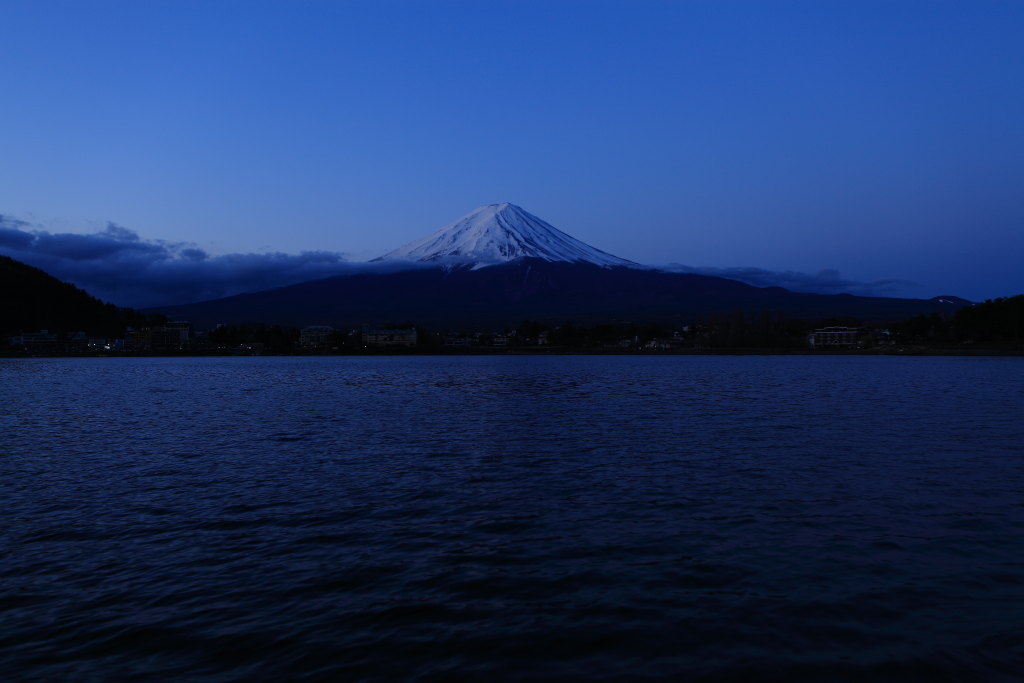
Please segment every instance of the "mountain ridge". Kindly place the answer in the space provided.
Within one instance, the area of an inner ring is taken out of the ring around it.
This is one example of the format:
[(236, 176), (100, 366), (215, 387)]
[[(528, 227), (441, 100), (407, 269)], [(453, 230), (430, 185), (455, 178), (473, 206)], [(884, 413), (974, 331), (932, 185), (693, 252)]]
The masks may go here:
[(525, 318), (555, 324), (568, 320), (597, 323), (619, 321), (684, 323), (700, 316), (732, 314), (737, 310), (777, 312), (793, 318), (822, 319), (841, 316), (891, 322), (916, 315), (956, 309), (955, 302), (795, 293), (779, 287), (761, 288), (724, 277), (660, 270), (619, 258), (584, 243), (508, 202), (481, 206), (430, 234), (374, 259), (377, 264), (392, 264), (398, 267), (349, 274), (206, 302), (153, 309), (201, 324), (259, 322), (295, 325), (330, 324), (341, 328), (401, 322), (444, 328), (480, 329), (516, 325)]

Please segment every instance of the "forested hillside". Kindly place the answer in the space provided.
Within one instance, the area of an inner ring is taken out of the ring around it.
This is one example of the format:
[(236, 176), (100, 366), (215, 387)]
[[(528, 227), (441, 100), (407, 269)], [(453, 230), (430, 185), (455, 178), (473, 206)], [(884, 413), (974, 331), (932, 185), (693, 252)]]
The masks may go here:
[(127, 325), (140, 323), (145, 318), (137, 312), (100, 301), (73, 285), (60, 281), (41, 270), (4, 256), (0, 256), (0, 333), (47, 330), (54, 332), (68, 332), (83, 331), (91, 334), (121, 337)]

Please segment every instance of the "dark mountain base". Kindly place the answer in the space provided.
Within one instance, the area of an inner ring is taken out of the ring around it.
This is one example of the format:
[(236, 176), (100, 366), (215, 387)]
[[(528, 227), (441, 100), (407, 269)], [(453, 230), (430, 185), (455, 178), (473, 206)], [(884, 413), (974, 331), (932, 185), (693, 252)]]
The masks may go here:
[(419, 268), (396, 273), (341, 276), (266, 291), (193, 304), (153, 309), (174, 319), (190, 320), (198, 328), (219, 323), (262, 322), (298, 326), (327, 324), (342, 328), (405, 322), (437, 329), (484, 329), (515, 325), (526, 318), (553, 325), (569, 320), (585, 324), (632, 321), (678, 324), (717, 314), (772, 312), (803, 319), (856, 318), (868, 323), (899, 321), (923, 313), (956, 311), (959, 305), (939, 301), (794, 293), (780, 288), (758, 288), (724, 278), (628, 268), (605, 268), (588, 264), (553, 263), (535, 259), (525, 259), (508, 264), (478, 269)]

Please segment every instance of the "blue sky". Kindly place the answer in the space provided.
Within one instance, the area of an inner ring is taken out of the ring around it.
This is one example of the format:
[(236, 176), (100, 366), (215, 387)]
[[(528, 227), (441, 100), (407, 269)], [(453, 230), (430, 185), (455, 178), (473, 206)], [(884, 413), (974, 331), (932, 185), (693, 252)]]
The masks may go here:
[(737, 267), (827, 275), (897, 296), (954, 294), (980, 300), (1024, 291), (1024, 2), (596, 2), (388, 2), (209, 0), (202, 2), (0, 2), (0, 89), (0, 210), (9, 229), (54, 235), (132, 232), (145, 244), (163, 244), (171, 261), (192, 245), (217, 268), (216, 256), (340, 251), (350, 260), (366, 260), (432, 231), (483, 203), (511, 201), (590, 244), (633, 261), (723, 269)]

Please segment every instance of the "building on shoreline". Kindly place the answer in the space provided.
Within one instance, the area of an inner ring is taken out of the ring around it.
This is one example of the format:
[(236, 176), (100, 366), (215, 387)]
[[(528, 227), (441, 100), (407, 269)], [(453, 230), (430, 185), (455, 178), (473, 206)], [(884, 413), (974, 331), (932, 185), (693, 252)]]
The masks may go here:
[(135, 351), (181, 351), (189, 348), (191, 329), (190, 323), (186, 321), (174, 321), (161, 326), (151, 326), (136, 328), (128, 327), (126, 331), (125, 344), (128, 349)]
[(365, 347), (372, 347), (383, 348), (388, 347), (415, 348), (417, 345), (417, 330), (413, 328), (411, 329), (390, 329), (378, 330), (364, 329), (362, 335), (362, 342)]
[(830, 326), (815, 330), (808, 335), (808, 343), (811, 348), (837, 348), (852, 349), (864, 347), (863, 337), (869, 332), (865, 329), (860, 328), (837, 326)]
[(300, 332), (299, 345), (301, 349), (311, 350), (327, 348), (337, 331), (332, 326), (318, 325), (304, 327)]

